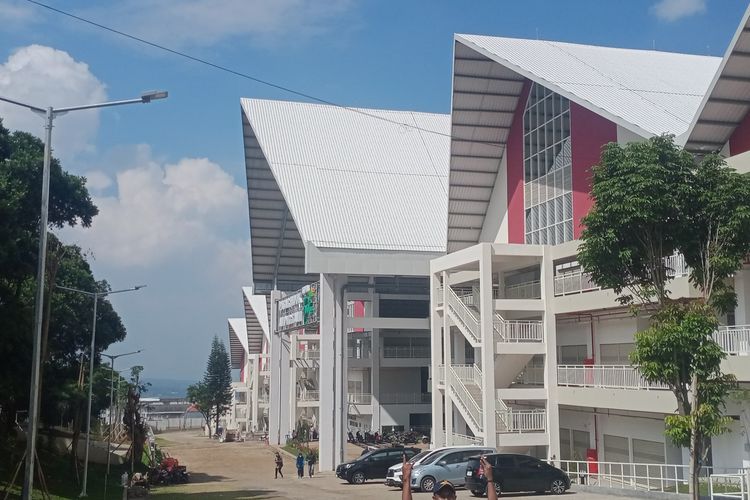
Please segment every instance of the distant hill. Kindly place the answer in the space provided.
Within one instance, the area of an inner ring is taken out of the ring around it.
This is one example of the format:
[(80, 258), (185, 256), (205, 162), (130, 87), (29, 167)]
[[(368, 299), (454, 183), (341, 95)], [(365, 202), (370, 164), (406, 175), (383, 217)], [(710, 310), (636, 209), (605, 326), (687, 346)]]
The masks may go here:
[(149, 378), (144, 381), (151, 384), (144, 396), (147, 397), (177, 398), (186, 396), (187, 387), (196, 381), (154, 378)]

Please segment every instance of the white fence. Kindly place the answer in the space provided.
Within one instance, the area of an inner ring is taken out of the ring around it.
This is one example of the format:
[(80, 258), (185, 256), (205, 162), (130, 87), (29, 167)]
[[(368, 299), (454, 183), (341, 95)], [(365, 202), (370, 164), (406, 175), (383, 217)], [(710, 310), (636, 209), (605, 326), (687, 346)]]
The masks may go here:
[(544, 432), (546, 428), (546, 410), (517, 410), (509, 409), (505, 411), (496, 412), (497, 433), (501, 434), (506, 433)]
[(505, 299), (539, 299), (541, 296), (541, 282), (538, 280), (511, 285), (505, 286)]
[(372, 395), (368, 393), (347, 393), (348, 403), (368, 405), (372, 403)]
[(714, 339), (724, 351), (731, 355), (750, 355), (750, 325), (738, 325), (734, 326), (722, 326), (713, 336)]
[(544, 337), (543, 323), (541, 321), (529, 320), (507, 320), (496, 315), (494, 319), (494, 325), (496, 334), (496, 340), (502, 342), (516, 343), (529, 342), (541, 342)]
[(636, 367), (625, 365), (561, 365), (557, 367), (558, 381), (558, 386), (568, 386), (625, 389), (656, 389), (660, 390), (669, 389), (666, 385), (645, 380)]
[(173, 430), (182, 430), (201, 429), (205, 422), (201, 415), (201, 417), (191, 417), (187, 418), (177, 417), (157, 419), (151, 420), (147, 419), (146, 423), (151, 427), (154, 432), (163, 432)]
[[(632, 463), (597, 461), (586, 461), (560, 460), (553, 463), (567, 472), (572, 482), (583, 484), (619, 489), (625, 489), (669, 493), (688, 493), (689, 465), (667, 464)], [(713, 469), (705, 466), (701, 471), (701, 477), (699, 481), (705, 486), (710, 486), (709, 475), (719, 476), (718, 472), (728, 476), (746, 476), (749, 470), (740, 468), (732, 469)]]
[(300, 401), (319, 401), (320, 395), (320, 391), (316, 390), (306, 390), (300, 392), (298, 399)]
[(453, 445), (460, 446), (483, 445), (484, 443), (483, 438), (461, 434), (455, 433), (451, 433)]
[(561, 296), (571, 294), (576, 294), (600, 289), (593, 281), (589, 273), (582, 271), (577, 271), (577, 272), (561, 274), (554, 277), (554, 292), (556, 296)]
[(675, 254), (664, 258), (664, 263), (667, 270), (667, 276), (674, 278), (676, 278), (688, 276), (689, 272), (689, 269), (685, 261), (684, 255), (679, 253), (675, 253)]
[(716, 498), (728, 498), (744, 500), (750, 496), (749, 490), (750, 488), (750, 477), (746, 474), (739, 473), (737, 474), (712, 474), (709, 478), (709, 495), (712, 500)]

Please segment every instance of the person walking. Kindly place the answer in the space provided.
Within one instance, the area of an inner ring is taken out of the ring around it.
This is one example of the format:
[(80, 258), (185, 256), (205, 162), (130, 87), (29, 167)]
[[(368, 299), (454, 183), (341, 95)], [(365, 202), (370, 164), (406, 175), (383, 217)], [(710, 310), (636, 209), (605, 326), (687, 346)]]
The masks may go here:
[(317, 453), (315, 450), (311, 450), (307, 458), (308, 467), (308, 471), (309, 477), (313, 478), (314, 472), (314, 467), (317, 461)]
[(304, 476), (304, 457), (302, 453), (300, 452), (297, 457), (296, 460), (296, 464), (298, 476), (299, 478), (303, 478)]
[(283, 464), (283, 459), (280, 454), (279, 452), (275, 452), (275, 478), (279, 478), (279, 474), (280, 475), (282, 479), (284, 477), (282, 472)]

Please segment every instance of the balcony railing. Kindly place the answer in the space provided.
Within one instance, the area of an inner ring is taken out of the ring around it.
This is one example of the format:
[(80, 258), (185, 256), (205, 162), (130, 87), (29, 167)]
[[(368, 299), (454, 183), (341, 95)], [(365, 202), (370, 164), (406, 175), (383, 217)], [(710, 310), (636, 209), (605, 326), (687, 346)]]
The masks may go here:
[(445, 365), (442, 365), (442, 364), (438, 366), (438, 370), (437, 374), (433, 374), (433, 376), (436, 376), (438, 385), (445, 385)]
[(425, 358), (429, 359), (431, 356), (431, 348), (428, 346), (387, 346), (383, 348), (383, 358)]
[(649, 382), (642, 376), (637, 367), (626, 365), (561, 365), (557, 367), (558, 385), (563, 386), (588, 387), (600, 388), (623, 389), (659, 390), (670, 389), (667, 385), (656, 382)]
[(461, 434), (455, 433), (451, 433), (453, 445), (460, 446), (483, 445), (484, 443), (483, 438)]
[(469, 383), (481, 387), (482, 383), (482, 370), (475, 364), (452, 364), (451, 367), (458, 378), (464, 383)]
[(522, 372), (517, 377), (514, 382), (515, 384), (530, 385), (544, 385), (544, 366), (526, 366)]
[(688, 276), (689, 272), (689, 268), (686, 264), (684, 256), (680, 253), (676, 253), (672, 255), (664, 258), (664, 263), (667, 270), (667, 276), (674, 278), (676, 278)]
[(382, 393), (379, 399), (380, 404), (428, 404), (432, 402), (431, 393)]
[(546, 412), (544, 409), (532, 410), (519, 410), (507, 409), (509, 410), (496, 412), (497, 433), (514, 433), (537, 432), (544, 432), (546, 429)]
[(533, 281), (526, 282), (505, 286), (505, 299), (537, 299), (541, 298), (541, 283), (538, 279)]
[(348, 403), (357, 404), (368, 405), (372, 403), (372, 395), (368, 393), (347, 393)]
[(305, 390), (300, 392), (298, 399), (301, 401), (319, 401), (320, 397), (320, 391), (316, 390)]
[(544, 335), (543, 322), (535, 320), (507, 320), (496, 314), (494, 321), (494, 330), (496, 334), (496, 340), (500, 342), (518, 343), (527, 342), (539, 342), (543, 341)]
[(718, 331), (714, 333), (713, 337), (715, 341), (724, 351), (731, 355), (750, 355), (750, 325), (738, 325), (734, 326), (721, 326)]
[(595, 284), (591, 278), (590, 274), (579, 270), (578, 272), (562, 274), (555, 276), (554, 280), (555, 296), (562, 296), (570, 294), (577, 294), (600, 289), (600, 287)]
[(300, 352), (299, 358), (301, 359), (312, 360), (319, 360), (320, 358), (320, 350), (311, 350), (307, 349), (309, 350), (304, 350)]

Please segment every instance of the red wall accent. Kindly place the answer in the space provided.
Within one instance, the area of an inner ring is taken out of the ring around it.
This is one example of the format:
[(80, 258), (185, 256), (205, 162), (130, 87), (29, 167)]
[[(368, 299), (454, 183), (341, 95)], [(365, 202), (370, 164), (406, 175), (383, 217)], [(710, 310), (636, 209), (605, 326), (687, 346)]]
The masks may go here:
[[(353, 302), (353, 312), (355, 318), (361, 318), (365, 316), (365, 305), (364, 301), (358, 300)], [(359, 333), (364, 332), (364, 328), (357, 328), (353, 330)]]
[(586, 215), (593, 205), (593, 201), (590, 196), (592, 181), (592, 167), (600, 162), (602, 147), (610, 142), (617, 142), (617, 125), (609, 120), (571, 101), (570, 107), (572, 159), (572, 193), (574, 238), (579, 239), (583, 228), (580, 221)]
[(524, 217), (524, 178), (523, 155), (523, 119), (525, 107), (531, 86), (531, 82), (526, 79), (514, 115), (508, 137), (506, 154), (507, 158), (508, 239), (509, 243), (525, 244)]
[(733, 156), (750, 150), (750, 113), (748, 113), (739, 125), (735, 129), (729, 140), (730, 154)]

